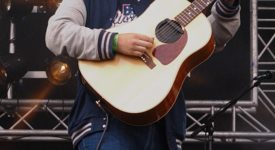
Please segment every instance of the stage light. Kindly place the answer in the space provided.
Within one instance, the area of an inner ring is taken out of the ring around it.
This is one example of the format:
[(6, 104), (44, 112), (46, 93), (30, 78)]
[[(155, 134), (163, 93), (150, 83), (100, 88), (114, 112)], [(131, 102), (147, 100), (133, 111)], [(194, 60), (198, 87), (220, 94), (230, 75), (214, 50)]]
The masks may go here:
[(61, 55), (53, 58), (50, 62), (47, 67), (46, 73), (49, 81), (53, 84), (58, 86), (66, 84), (74, 75), (76, 71), (75, 62), (76, 61), (71, 58), (66, 56), (61, 56)]
[(21, 55), (15, 54), (8, 54), (4, 56), (0, 56), (0, 88), (1, 94), (0, 92), (1, 97), (5, 96), (5, 93), (7, 90), (8, 85), (14, 81), (19, 79), (23, 76), (24, 76), (27, 71), (27, 62)]

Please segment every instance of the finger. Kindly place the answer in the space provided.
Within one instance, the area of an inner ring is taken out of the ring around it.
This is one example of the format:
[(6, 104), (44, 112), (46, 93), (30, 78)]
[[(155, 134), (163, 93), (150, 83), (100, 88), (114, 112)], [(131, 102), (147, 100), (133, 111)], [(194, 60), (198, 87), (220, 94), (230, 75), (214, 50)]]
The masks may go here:
[(137, 38), (140, 40), (146, 41), (152, 43), (154, 43), (154, 38), (153, 37), (145, 36), (147, 35), (137, 34)]
[(130, 55), (140, 57), (145, 53), (138, 51), (132, 51), (132, 54)]
[(147, 48), (143, 46), (136, 45), (133, 47), (133, 51), (138, 51), (142, 53), (144, 53), (148, 51), (148, 49)]
[(136, 40), (135, 45), (140, 46), (147, 48), (149, 48), (153, 47), (153, 43), (147, 41), (141, 40)]

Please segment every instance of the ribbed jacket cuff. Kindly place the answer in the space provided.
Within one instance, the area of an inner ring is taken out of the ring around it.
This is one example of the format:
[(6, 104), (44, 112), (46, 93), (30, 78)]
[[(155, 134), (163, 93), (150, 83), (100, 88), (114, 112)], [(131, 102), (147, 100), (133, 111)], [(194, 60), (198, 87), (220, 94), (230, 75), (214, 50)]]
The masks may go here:
[(232, 17), (238, 13), (239, 7), (239, 0), (236, 0), (232, 6), (230, 6), (222, 0), (218, 0), (220, 1), (217, 1), (216, 5), (216, 9), (218, 13), (219, 14), (224, 17)]
[(117, 33), (108, 32), (104, 30), (102, 30), (99, 35), (98, 44), (98, 52), (100, 60), (112, 59), (114, 56), (115, 55), (112, 49), (113, 41), (113, 39), (116, 34)]

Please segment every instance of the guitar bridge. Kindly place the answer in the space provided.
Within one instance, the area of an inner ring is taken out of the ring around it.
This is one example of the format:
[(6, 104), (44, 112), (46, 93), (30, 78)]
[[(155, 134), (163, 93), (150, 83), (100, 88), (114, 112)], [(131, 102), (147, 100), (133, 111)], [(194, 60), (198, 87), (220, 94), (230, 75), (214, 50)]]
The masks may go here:
[(146, 53), (144, 53), (141, 57), (140, 55), (141, 60), (151, 69), (152, 69), (157, 65), (152, 61), (154, 60), (150, 57), (151, 56)]

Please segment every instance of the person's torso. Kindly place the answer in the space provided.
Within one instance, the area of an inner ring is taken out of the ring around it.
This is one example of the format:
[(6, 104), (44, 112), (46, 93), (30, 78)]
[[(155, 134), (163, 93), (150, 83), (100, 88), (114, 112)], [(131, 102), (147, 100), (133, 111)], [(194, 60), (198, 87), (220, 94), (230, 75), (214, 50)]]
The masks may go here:
[(101, 0), (84, 0), (84, 1), (86, 8), (87, 13), (86, 26), (90, 28), (103, 28), (105, 29), (123, 24), (134, 20), (137, 16), (141, 15), (152, 2), (154, 0)]

